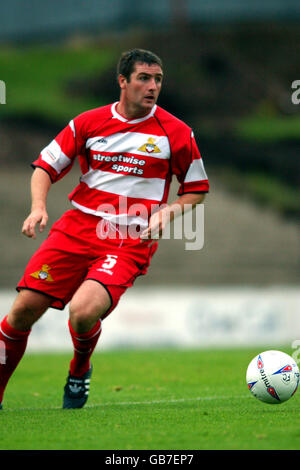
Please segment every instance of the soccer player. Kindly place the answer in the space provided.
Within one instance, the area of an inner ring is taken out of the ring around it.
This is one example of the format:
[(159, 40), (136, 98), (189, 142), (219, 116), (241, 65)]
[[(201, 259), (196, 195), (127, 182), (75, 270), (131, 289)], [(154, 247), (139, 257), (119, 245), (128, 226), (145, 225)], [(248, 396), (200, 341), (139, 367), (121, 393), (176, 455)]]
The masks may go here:
[[(157, 246), (157, 241), (168, 220), (172, 220), (177, 214), (202, 202), (210, 186), (191, 128), (156, 104), (162, 86), (163, 70), (161, 59), (149, 51), (135, 49), (121, 55), (117, 72), (120, 94), (118, 102), (87, 111), (74, 118), (40, 154), (38, 159), (32, 165), (34, 169), (31, 181), (32, 207), (29, 215), (24, 222), (22, 231), (27, 237), (36, 238), (36, 228), (43, 232), (48, 220), (46, 205), (47, 195), (51, 186), (71, 170), (75, 158), (79, 158), (82, 175), (78, 185), (69, 196), (73, 207), (54, 223), (47, 238), (31, 258), (17, 287), (18, 294), (9, 312), (2, 321), (0, 327), (0, 342), (5, 352), (5, 359), (0, 365), (0, 401), (1, 405), (6, 384), (24, 354), (32, 326), (50, 306), (61, 310), (69, 303), (69, 329), (74, 349), (63, 397), (63, 408), (82, 408), (87, 401), (92, 370), (90, 359), (101, 333), (103, 319), (113, 311), (122, 295), (138, 276), (145, 274)], [(166, 204), (172, 175), (176, 176), (180, 185), (177, 201)]]

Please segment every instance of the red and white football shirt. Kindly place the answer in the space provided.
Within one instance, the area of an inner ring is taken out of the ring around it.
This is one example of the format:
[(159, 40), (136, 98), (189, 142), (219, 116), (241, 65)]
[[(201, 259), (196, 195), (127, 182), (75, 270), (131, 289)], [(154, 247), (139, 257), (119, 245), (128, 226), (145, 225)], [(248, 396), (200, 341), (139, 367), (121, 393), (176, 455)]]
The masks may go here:
[(191, 128), (155, 104), (148, 116), (138, 119), (128, 120), (118, 114), (115, 103), (82, 113), (70, 122), (47, 147), (43, 149), (38, 159), (33, 163), (33, 167), (40, 167), (48, 172), (53, 183), (61, 178), (71, 169), (75, 158), (79, 158), (82, 174), (79, 184), (68, 197), (73, 205), (84, 212), (105, 218), (113, 222), (128, 225), (132, 223), (145, 227), (151, 214), (154, 210), (167, 201), (172, 174), (176, 176), (180, 184), (178, 195), (190, 192), (208, 192), (209, 185), (203, 162), (196, 144)]

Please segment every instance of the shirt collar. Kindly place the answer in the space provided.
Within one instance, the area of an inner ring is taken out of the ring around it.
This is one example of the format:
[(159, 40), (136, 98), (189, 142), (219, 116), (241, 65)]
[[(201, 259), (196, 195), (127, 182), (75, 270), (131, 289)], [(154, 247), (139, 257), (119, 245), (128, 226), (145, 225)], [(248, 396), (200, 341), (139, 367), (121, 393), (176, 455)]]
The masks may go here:
[(129, 124), (134, 124), (142, 122), (148, 119), (153, 116), (156, 110), (157, 106), (156, 103), (153, 107), (150, 113), (145, 116), (141, 118), (130, 120), (129, 120), (122, 116), (116, 111), (116, 107), (119, 102), (112, 103), (111, 110), (113, 117), (123, 122), (125, 122)]

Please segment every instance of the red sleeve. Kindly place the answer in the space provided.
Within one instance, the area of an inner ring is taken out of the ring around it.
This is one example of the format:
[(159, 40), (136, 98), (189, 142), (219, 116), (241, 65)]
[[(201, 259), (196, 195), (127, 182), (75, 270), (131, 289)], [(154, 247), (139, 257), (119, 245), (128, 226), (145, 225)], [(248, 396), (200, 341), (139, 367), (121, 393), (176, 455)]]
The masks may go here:
[(85, 142), (82, 133), (82, 125), (81, 127), (79, 118), (74, 118), (76, 119), (70, 121), (70, 122), (41, 152), (38, 159), (31, 164), (34, 168), (38, 167), (44, 169), (49, 175), (53, 183), (57, 181), (70, 171), (73, 165), (76, 156), (80, 153)]
[(181, 145), (175, 147), (176, 152), (172, 152), (172, 171), (176, 176), (180, 184), (178, 195), (193, 192), (209, 192), (209, 184), (206, 172), (205, 171), (204, 164), (196, 143), (193, 132), (189, 129), (189, 135), (185, 131), (185, 136), (182, 136)]

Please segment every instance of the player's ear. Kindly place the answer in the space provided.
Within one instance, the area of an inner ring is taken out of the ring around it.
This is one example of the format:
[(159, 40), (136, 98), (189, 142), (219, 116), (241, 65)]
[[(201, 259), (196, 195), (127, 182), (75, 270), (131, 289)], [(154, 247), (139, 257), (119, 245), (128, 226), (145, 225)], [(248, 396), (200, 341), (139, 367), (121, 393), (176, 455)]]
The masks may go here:
[(127, 80), (125, 76), (121, 74), (118, 77), (118, 82), (121, 89), (125, 89), (126, 88)]

